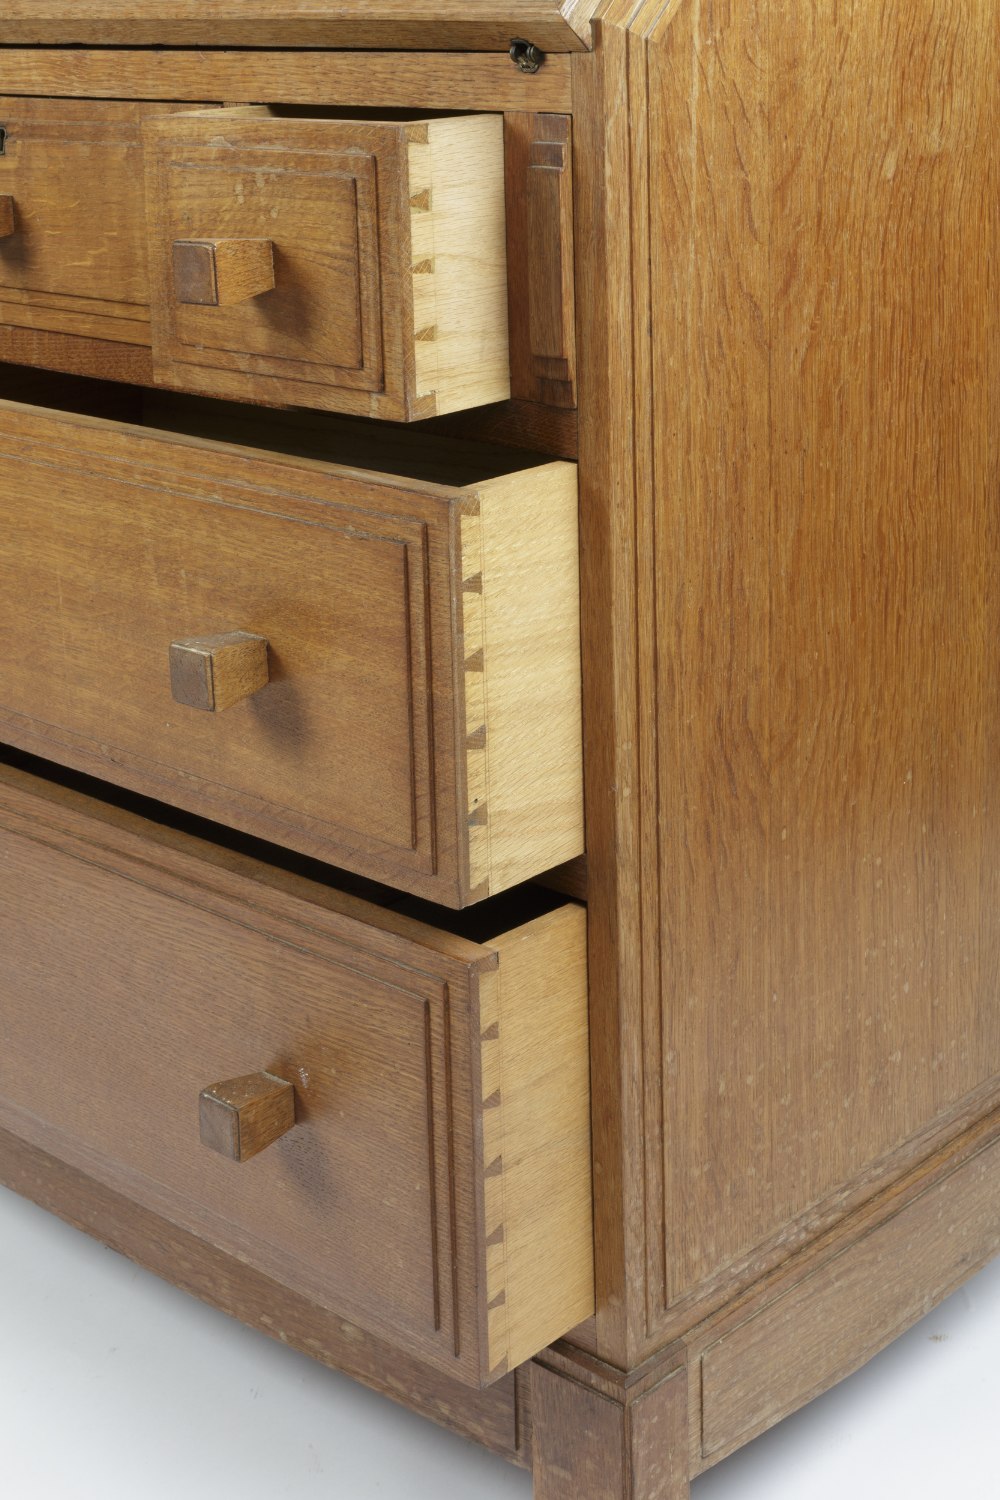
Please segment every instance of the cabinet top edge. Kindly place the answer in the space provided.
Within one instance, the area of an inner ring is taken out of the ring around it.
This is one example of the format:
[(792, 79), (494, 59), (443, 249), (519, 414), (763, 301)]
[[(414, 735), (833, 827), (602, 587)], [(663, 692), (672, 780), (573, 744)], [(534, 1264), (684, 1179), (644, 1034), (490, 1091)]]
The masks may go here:
[(497, 6), (492, 0), (322, 0), (215, 0), (209, 15), (200, 0), (8, 0), (4, 7), (4, 45), (181, 46), (438, 51), (506, 51), (516, 37), (530, 41), (544, 52), (584, 51), (590, 44), (590, 24), (603, 0), (509, 0)]

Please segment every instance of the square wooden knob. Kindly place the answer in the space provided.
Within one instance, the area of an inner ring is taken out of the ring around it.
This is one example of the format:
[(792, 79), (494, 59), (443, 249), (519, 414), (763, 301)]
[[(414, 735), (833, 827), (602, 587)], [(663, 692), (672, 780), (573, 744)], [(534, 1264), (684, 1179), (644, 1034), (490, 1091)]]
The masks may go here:
[(274, 247), (270, 239), (231, 239), (175, 241), (172, 249), (175, 295), (181, 304), (211, 306), (235, 305), (261, 295), (275, 288)]
[(219, 712), (256, 693), (269, 682), (268, 641), (264, 636), (244, 631), (236, 631), (218, 635), (195, 638), (173, 642), (169, 651), (171, 689), (174, 700), (186, 706), (209, 712)]
[(295, 1123), (295, 1099), (293, 1085), (265, 1071), (228, 1080), (212, 1085), (201, 1092), (199, 1099), (200, 1139), (205, 1146), (236, 1162), (245, 1162), (258, 1154), (289, 1131)]
[(14, 234), (16, 226), (15, 201), (11, 195), (0, 194), (0, 239), (9, 237)]

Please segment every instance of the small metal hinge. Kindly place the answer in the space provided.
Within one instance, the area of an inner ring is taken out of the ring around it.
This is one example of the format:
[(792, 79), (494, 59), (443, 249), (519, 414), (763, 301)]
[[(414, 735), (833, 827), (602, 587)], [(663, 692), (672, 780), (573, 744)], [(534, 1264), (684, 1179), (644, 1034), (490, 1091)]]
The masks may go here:
[(520, 71), (531, 74), (538, 72), (545, 60), (545, 53), (535, 44), (522, 38), (514, 38), (511, 42), (509, 53), (511, 60)]

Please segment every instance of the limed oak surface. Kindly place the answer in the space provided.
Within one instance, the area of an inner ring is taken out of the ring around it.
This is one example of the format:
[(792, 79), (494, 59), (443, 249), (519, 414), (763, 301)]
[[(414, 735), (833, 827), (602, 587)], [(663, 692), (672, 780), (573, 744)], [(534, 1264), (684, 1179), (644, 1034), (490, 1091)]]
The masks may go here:
[[(290, 117), (243, 108), (173, 116), (168, 125), (151, 118), (145, 131), (154, 372), (158, 382), (213, 395), (404, 420), (429, 417), (506, 399), (510, 393), (506, 287), (503, 124), (499, 114), (391, 122)], [(256, 246), (255, 277), (246, 271)]]
[[(9, 232), (0, 239), (0, 326), (132, 346), (149, 346), (149, 281), (146, 246), (142, 121), (151, 111), (169, 116), (184, 107), (168, 103), (5, 97), (0, 95), (0, 128), (5, 132), (0, 164), (0, 204), (9, 200)], [(7, 75), (0, 58), (0, 87), (7, 87)]]
[[(0, 1123), (13, 1132), (278, 1281), (461, 1380), (478, 1386), (496, 1379), (593, 1312), (593, 1289), (585, 910), (567, 904), (478, 944), (241, 857), (7, 768), (0, 772), (0, 902), (5, 924), (4, 1046), (0, 1060)], [(198, 1100), (208, 1080), (262, 1071), (294, 1086), (295, 1126), (240, 1167), (201, 1145)]]
[(631, 1367), (896, 1177), (957, 1127), (994, 1106), (999, 1084), (1000, 678), (997, 668), (998, 296), (998, 7), (924, 0), (904, 6), (614, 3), (604, 6), (594, 55), (578, 66), (574, 122), (580, 351), (580, 437), (592, 986), (603, 998), (595, 1014), (595, 1154), (598, 1176), (599, 1347), (610, 1360)]
[[(469, 482), (442, 481), (375, 473), (10, 404), (0, 425), (0, 634), (7, 666), (0, 681), (0, 723), (9, 742), (424, 896), (458, 907), (515, 884), (583, 852), (575, 468), (557, 463)], [(171, 696), (171, 644), (236, 631), (266, 639), (270, 681), (223, 713), (196, 712)], [(319, 440), (336, 456), (336, 427)], [(406, 463), (406, 434), (397, 434), (400, 464)]]

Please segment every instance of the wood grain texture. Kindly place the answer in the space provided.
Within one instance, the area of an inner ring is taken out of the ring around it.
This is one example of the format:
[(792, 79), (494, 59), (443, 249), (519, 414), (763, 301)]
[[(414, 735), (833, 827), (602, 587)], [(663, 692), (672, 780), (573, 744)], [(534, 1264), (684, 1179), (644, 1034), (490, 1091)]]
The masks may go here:
[(198, 1096), (200, 1143), (237, 1163), (248, 1162), (294, 1128), (296, 1113), (294, 1085), (269, 1073), (259, 1072), (220, 1082), (204, 1088)]
[(171, 643), (168, 653), (172, 695), (175, 702), (207, 712), (220, 712), (246, 699), (266, 686), (269, 680), (268, 640), (264, 637), (243, 630), (209, 637), (195, 638)]
[[(462, 1381), (486, 1384), (591, 1311), (588, 1092), (584, 913), (567, 907), (477, 945), (296, 877), (272, 880), (270, 868), (172, 832), (6, 767), (0, 774), (0, 883), (9, 936), (0, 1085), (0, 1123), (6, 1128), (287, 1285)], [(298, 1123), (242, 1173), (200, 1145), (194, 1102), (206, 1077), (263, 1060), (266, 1072), (294, 1084)], [(484, 1031), (497, 1029), (500, 1100), (482, 1096)], [(549, 1208), (529, 1186), (557, 1160), (569, 1186)], [(485, 1157), (483, 1115), (510, 1106), (499, 1159)], [(495, 1281), (480, 1274), (490, 1247), (503, 1238), (512, 1260)], [(538, 1281), (552, 1290), (540, 1302), (516, 1260), (530, 1246)], [(536, 1056), (553, 1058), (559, 1086), (546, 1101)], [(488, 1322), (487, 1296), (503, 1292), (507, 1334)], [(500, 976), (483, 1025), (479, 976)], [(511, 1183), (488, 1218), (485, 1182), (505, 1184)], [(52, 1062), (41, 1081), (29, 1061), (41, 1053)]]
[(594, 57), (579, 67), (575, 121), (578, 271), (587, 311), (580, 321), (581, 464), (592, 984), (609, 999), (594, 1033), (598, 1181), (599, 1344), (609, 1357), (631, 1365), (760, 1272), (912, 1162), (964, 1112), (986, 1108), (1000, 1070), (1000, 1025), (992, 999), (1000, 939), (995, 918), (998, 702), (995, 651), (997, 433), (996, 154), (982, 149), (997, 111), (998, 12), (982, 3), (960, 11), (934, 0), (884, 14), (824, 2), (799, 17), (765, 0), (743, 7), (606, 5)]
[[(506, 480), (451, 484), (358, 472), (350, 468), (7, 405), (0, 442), (0, 575), (0, 632), (10, 654), (0, 699), (7, 742), (450, 905), (465, 905), (582, 852), (574, 470), (568, 464), (526, 469)], [(190, 714), (173, 703), (166, 658), (170, 642), (200, 636), (215, 625), (263, 636), (270, 644), (270, 685), (222, 714)], [(481, 594), (469, 593), (460, 521), (478, 509), (484, 528)], [(478, 674), (469, 664), (460, 611), (483, 622), (474, 649), (483, 653)], [(521, 595), (521, 574), (537, 583), (527, 610)], [(476, 779), (476, 756), (488, 757), (486, 780)], [(102, 579), (102, 605), (95, 608), (94, 579)], [(546, 743), (538, 744), (539, 717), (546, 718)]]
[(531, 1366), (534, 1500), (686, 1500), (690, 1492), (688, 1477), (688, 1408), (686, 1372), (682, 1367), (639, 1395), (622, 1389), (618, 1400), (538, 1360)]
[(268, 238), (244, 239), (235, 238), (219, 240), (176, 241), (171, 249), (175, 296), (179, 302), (216, 306), (232, 305), (263, 295), (275, 288), (274, 243)]
[[(0, 361), (15, 366), (33, 365), (42, 369), (89, 377), (95, 380), (111, 380), (134, 384), (153, 384), (151, 347), (41, 330), (0, 325)], [(16, 397), (20, 392), (10, 391)]]
[[(566, 906), (526, 928), (504, 934), (494, 943), (501, 964), (480, 976), (480, 1058), (486, 1235), (484, 1239), (485, 1331), (491, 1369), (514, 1367), (594, 1313), (592, 1194), (585, 909)], [(550, 985), (553, 973), (561, 975), (558, 987)]]
[(595, 53), (574, 69), (574, 188), (577, 250), (582, 638), (591, 992), (601, 1000), (592, 1006), (591, 1033), (595, 1184), (596, 1341), (603, 1358), (626, 1369), (637, 1361), (637, 1349), (646, 1329), (645, 1300), (643, 1080), (643, 968), (656, 952), (655, 938), (643, 932), (639, 918), (642, 884), (638, 845), (643, 824), (636, 769), (635, 593), (637, 485), (635, 445), (649, 411), (633, 409), (632, 347), (622, 329), (631, 329), (632, 236), (643, 220), (632, 206), (626, 33), (616, 27), (598, 26)]
[(849, 1373), (936, 1305), (989, 1260), (997, 1250), (995, 1199), (1000, 1187), (1000, 1110), (983, 1114), (945, 1144), (827, 1229), (773, 1270), (638, 1367), (625, 1372), (576, 1347), (565, 1340), (541, 1356), (545, 1365), (621, 1405), (653, 1388), (676, 1369), (688, 1366), (689, 1470), (693, 1478)]
[(527, 37), (546, 51), (581, 50), (599, 0), (509, 0), (500, 7), (488, 0), (381, 0), (375, 5), (369, 0), (214, 0), (210, 17), (197, 0), (80, 0), (5, 0), (4, 37), (10, 43), (201, 46), (384, 48), (507, 50), (512, 37)]
[(1000, 1252), (1000, 1147), (995, 1140), (866, 1235), (862, 1234), (701, 1352), (703, 1419), (701, 1458), (714, 1463), (858, 1368)]
[(505, 400), (511, 395), (508, 323), (503, 120), (495, 115), (429, 121), (424, 130), (412, 132), (407, 144), (407, 192), (409, 204), (409, 245), (399, 253), (410, 258), (411, 278), (415, 410), (426, 417)]
[(15, 200), (11, 194), (0, 194), (0, 238), (7, 238), (14, 234), (16, 225), (16, 215)]
[(527, 1382), (521, 1372), (515, 1372), (483, 1390), (474, 1389), (431, 1369), (399, 1348), (368, 1333), (157, 1214), (8, 1133), (0, 1129), (0, 1182), (192, 1295), (274, 1339), (344, 1373), (406, 1407), (522, 1466), (530, 1462), (530, 1404), (522, 1394)]
[[(154, 116), (146, 133), (154, 369), (162, 383), (219, 396), (305, 406), (405, 421), (506, 399), (510, 394), (507, 324), (502, 118), (494, 114), (388, 122), (278, 117), (261, 108), (177, 116), (162, 130)], [(173, 259), (177, 241), (273, 239), (274, 291), (227, 307), (190, 305), (210, 297), (178, 296)]]
[(0, 97), (0, 125), (6, 132), (4, 153), (0, 156), (0, 192), (16, 201), (16, 221), (10, 235), (0, 243), (0, 324), (27, 330), (77, 336), (130, 345), (149, 345), (149, 281), (147, 268), (141, 125), (151, 110), (168, 116), (183, 106), (113, 101), (26, 99), (4, 95)]
[(572, 149), (572, 121), (570, 115), (510, 113), (505, 118), (511, 387), (514, 397), (573, 409), (576, 405), (575, 260), (574, 255)]
[(506, 57), (485, 54), (378, 52), (359, 57), (349, 53), (286, 51), (177, 51), (127, 50), (106, 46), (97, 50), (21, 49), (5, 45), (3, 56), (4, 88), (11, 94), (199, 101), (212, 98), (367, 109), (376, 100), (379, 108), (412, 108), (480, 111), (527, 110), (558, 112), (571, 108), (570, 59), (552, 55), (537, 74), (520, 73)]

